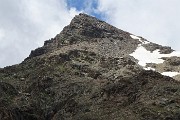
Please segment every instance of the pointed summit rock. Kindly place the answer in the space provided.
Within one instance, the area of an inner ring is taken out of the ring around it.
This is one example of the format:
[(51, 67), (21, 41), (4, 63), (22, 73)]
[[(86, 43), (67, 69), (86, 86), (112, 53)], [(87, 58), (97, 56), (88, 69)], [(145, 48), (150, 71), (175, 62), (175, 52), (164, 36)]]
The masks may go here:
[[(43, 47), (39, 48), (34, 51), (33, 50), (28, 58), (28, 59), (37, 56), (53, 51), (55, 49), (60, 49), (64, 46), (75, 44), (85, 43), (93, 43), (97, 45), (95, 46), (91, 46), (91, 45), (88, 47), (93, 47), (98, 51), (102, 51), (102, 55), (105, 52), (100, 48), (107, 48), (108, 46), (112, 48), (108, 49), (110, 53), (112, 49), (120, 51), (124, 51), (124, 53), (119, 53), (118, 57), (119, 56), (121, 56), (124, 54), (132, 53), (137, 47), (140, 42), (138, 41), (140, 40), (135, 40), (129, 36), (132, 34), (119, 29), (103, 21), (97, 19), (97, 18), (84, 14), (80, 14), (75, 16), (72, 20), (70, 24), (64, 28), (60, 34), (59, 34), (54, 38), (45, 42)], [(125, 49), (128, 47), (130, 49)], [(119, 52), (115, 52), (113, 53), (117, 53)]]
[(106, 38), (111, 37), (111, 36), (116, 34), (117, 35), (116, 37), (121, 39), (121, 37), (129, 38), (129, 33), (118, 29), (112, 26), (107, 23), (97, 19), (97, 18), (89, 16), (89, 15), (84, 14), (80, 14), (76, 16), (75, 16), (71, 22), (69, 26), (66, 27), (63, 31), (63, 32), (68, 33), (68, 29), (69, 30), (73, 31), (69, 34), (71, 35), (76, 34), (77, 36), (77, 34), (88, 37), (93, 38)]

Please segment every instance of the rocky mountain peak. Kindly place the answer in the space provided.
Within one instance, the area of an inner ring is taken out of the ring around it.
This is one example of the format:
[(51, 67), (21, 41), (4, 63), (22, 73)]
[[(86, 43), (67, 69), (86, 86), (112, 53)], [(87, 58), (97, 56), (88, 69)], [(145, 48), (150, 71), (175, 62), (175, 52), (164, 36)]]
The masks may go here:
[(72, 36), (78, 35), (83, 37), (94, 38), (104, 38), (115, 37), (121, 39), (124, 37), (129, 38), (129, 33), (122, 30), (120, 30), (109, 24), (94, 17), (90, 16), (86, 14), (80, 13), (80, 14), (75, 16), (72, 20), (70, 24), (71, 25), (66, 26), (61, 33), (62, 34), (64, 34)]
[(112, 26), (107, 23), (85, 14), (80, 14), (75, 16), (69, 25), (64, 28), (57, 36), (49, 40), (45, 41), (44, 46), (32, 51), (29, 57), (20, 64), (7, 67), (0, 69), (0, 120), (180, 120), (180, 81), (180, 53), (174, 51), (169, 47), (156, 44), (149, 41), (143, 38), (124, 31)]
[[(123, 50), (124, 49), (126, 55), (127, 50), (129, 54), (130, 53), (137, 47), (140, 42), (136, 39), (135, 41), (131, 36), (130, 38), (130, 33), (127, 32), (119, 29), (103, 21), (97, 19), (97, 18), (84, 14), (80, 14), (75, 16), (72, 20), (70, 24), (63, 29), (60, 33), (56, 35), (56, 37), (49, 40), (45, 41), (44, 46), (35, 50), (31, 52), (30, 56), (27, 59), (44, 54), (60, 48), (64, 46), (65, 46), (82, 43), (86, 42), (91, 43), (95, 43), (95, 41), (97, 45), (96, 47), (100, 46), (100, 48), (108, 46), (110, 47), (111, 45), (111, 49), (114, 49), (119, 50), (119, 48)], [(128, 46), (129, 49), (126, 49), (127, 47)], [(111, 51), (113, 50), (108, 49)], [(124, 54), (123, 52), (121, 55)]]
[[(108, 34), (112, 34), (113, 32), (113, 34), (117, 33), (118, 29), (114, 27), (103, 21), (97, 19), (97, 18), (90, 16), (86, 14), (82, 14), (82, 13), (80, 14), (75, 16), (72, 20), (70, 24), (67, 28), (75, 32), (75, 34), (77, 34), (76, 32), (77, 28), (79, 30), (77, 31), (80, 35), (93, 38), (101, 38), (108, 37), (107, 33)], [(65, 28), (64, 30), (66, 30)]]

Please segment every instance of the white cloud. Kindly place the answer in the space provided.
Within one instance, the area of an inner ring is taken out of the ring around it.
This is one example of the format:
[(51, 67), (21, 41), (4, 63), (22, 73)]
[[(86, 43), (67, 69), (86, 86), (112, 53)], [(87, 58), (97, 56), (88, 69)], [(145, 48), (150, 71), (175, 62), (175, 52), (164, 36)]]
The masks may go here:
[(108, 22), (114, 25), (119, 28), (148, 39), (149, 41), (165, 45), (173, 46), (172, 47), (177, 50), (180, 50), (180, 46), (179, 48), (180, 42), (180, 37), (179, 33), (180, 29), (180, 9), (179, 4), (180, 6), (180, 1), (178, 0), (127, 0), (98, 0), (99, 3), (98, 10), (106, 15), (107, 19)]
[[(5, 35), (4, 30), (0, 28), (0, 40), (1, 40), (3, 39)], [(0, 41), (0, 42), (1, 42), (1, 41)]]
[(57, 34), (62, 30), (64, 26), (68, 25), (71, 19), (78, 13), (76, 9), (72, 9), (68, 10), (67, 8), (66, 1), (64, 0), (1, 0), (0, 3), (0, 38), (0, 43), (1, 41), (0, 48), (1, 53), (0, 56), (0, 67), (5, 67), (3, 66), (19, 63), (25, 58), (28, 56), (31, 50), (36, 48), (42, 46), (44, 41), (53, 37)]
[[(75, 14), (79, 14), (75, 8), (67, 9), (66, 0), (0, 0), (0, 51), (1, 51), (0, 58), (0, 67), (5, 67), (3, 66), (19, 63), (28, 56), (31, 50), (43, 45), (43, 41), (44, 41), (53, 37), (62, 30), (64, 26), (68, 24)], [(84, 11), (91, 13), (95, 12), (98, 13), (105, 14), (108, 22), (112, 24), (121, 29), (128, 31), (132, 33), (146, 38), (150, 41), (155, 42), (161, 44), (173, 46), (174, 49), (180, 50), (180, 40), (179, 42), (180, 37), (179, 33), (180, 29), (180, 6), (179, 8), (180, 2), (179, 0), (143, 0), (94, 0), (88, 1), (85, 5), (86, 7)], [(98, 9), (91, 7), (95, 1), (98, 1)]]
[(96, 11), (95, 7), (97, 7), (93, 5), (98, 1), (96, 0), (88, 0), (84, 2), (84, 9), (85, 7), (84, 11), (87, 13), (92, 14), (95, 12), (96, 12)]

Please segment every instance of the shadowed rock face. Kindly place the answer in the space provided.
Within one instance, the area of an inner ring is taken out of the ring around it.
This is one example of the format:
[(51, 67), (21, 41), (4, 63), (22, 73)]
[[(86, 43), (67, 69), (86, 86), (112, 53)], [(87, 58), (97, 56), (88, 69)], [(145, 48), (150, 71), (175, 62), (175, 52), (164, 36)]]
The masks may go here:
[[(70, 24), (63, 29), (63, 31), (54, 38), (45, 42), (43, 47), (37, 49), (31, 52), (30, 56), (20, 64), (0, 69), (0, 120), (126, 120), (180, 120), (180, 83), (172, 78), (164, 76), (157, 72), (153, 71), (145, 71), (137, 62), (134, 58), (129, 55), (131, 53), (137, 48), (140, 41), (130, 37), (130, 33), (120, 30), (104, 22), (85, 14), (80, 14), (73, 19)], [(159, 45), (153, 46), (154, 42), (149, 45), (147, 43), (146, 49), (152, 51), (156, 48), (169, 54), (172, 50), (168, 47), (164, 47)], [(178, 57), (173, 57), (166, 60), (167, 64), (171, 64), (175, 66), (179, 65)]]

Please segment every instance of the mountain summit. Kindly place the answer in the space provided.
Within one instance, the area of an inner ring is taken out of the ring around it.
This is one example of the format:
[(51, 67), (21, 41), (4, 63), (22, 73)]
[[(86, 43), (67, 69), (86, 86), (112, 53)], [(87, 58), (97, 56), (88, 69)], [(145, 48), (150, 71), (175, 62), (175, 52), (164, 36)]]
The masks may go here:
[(114, 27), (103, 21), (82, 13), (73, 18), (70, 25), (66, 26), (62, 31), (53, 38), (44, 42), (45, 45), (30, 52), (32, 53), (20, 64), (7, 67), (0, 69), (0, 119), (5, 120), (126, 120), (180, 120), (180, 72), (180, 53), (166, 46), (159, 45), (151, 42), (145, 39)]
[[(70, 24), (63, 29), (63, 31), (54, 38), (50, 40), (45, 42), (44, 46), (41, 48), (39, 48), (31, 53), (30, 57), (32, 57), (40, 55), (50, 51), (53, 49), (58, 48), (60, 48), (64, 46), (78, 44), (83, 42), (88, 44), (95, 43), (96, 41), (97, 45), (96, 49), (102, 49), (98, 47), (104, 47), (109, 46), (113, 47), (112, 49), (108, 49), (108, 48), (105, 50), (111, 51), (114, 47), (114, 40), (115, 42), (119, 42), (120, 45), (121, 43), (121, 49), (127, 51), (126, 46), (132, 44), (132, 46), (134, 49), (138, 46), (139, 42), (138, 40), (132, 40), (131, 36), (130, 38), (130, 33), (120, 30), (110, 25), (105, 22), (99, 20), (94, 17), (89, 16), (85, 14), (81, 14), (79, 15), (74, 17)], [(131, 53), (133, 52), (133, 48), (130, 52), (128, 49), (129, 52), (127, 53)], [(113, 52), (112, 54), (118, 53), (119, 54), (121, 53), (119, 52)]]

